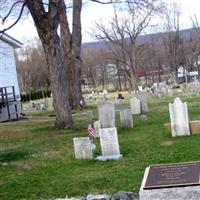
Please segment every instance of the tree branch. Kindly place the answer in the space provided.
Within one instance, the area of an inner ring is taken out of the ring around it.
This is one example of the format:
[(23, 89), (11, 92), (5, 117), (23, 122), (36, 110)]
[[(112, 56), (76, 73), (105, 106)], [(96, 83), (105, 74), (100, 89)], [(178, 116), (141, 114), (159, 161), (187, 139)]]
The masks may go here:
[[(8, 27), (2, 30), (0, 30), (1, 35), (2, 34), (8, 30), (10, 29), (17, 24), (19, 20), (20, 20), (23, 13), (24, 8), (26, 4), (24, 2), (22, 6), (18, 17), (14, 23)], [(10, 14), (5, 17), (7, 18)], [(13, 8), (12, 6), (11, 11)], [(9, 13), (11, 13), (10, 11)]]
[(6, 16), (2, 19), (3, 24), (8, 17), (9, 17), (12, 12), (13, 8), (19, 3), (23, 3), (23, 1), (18, 1), (14, 3), (13, 4)]

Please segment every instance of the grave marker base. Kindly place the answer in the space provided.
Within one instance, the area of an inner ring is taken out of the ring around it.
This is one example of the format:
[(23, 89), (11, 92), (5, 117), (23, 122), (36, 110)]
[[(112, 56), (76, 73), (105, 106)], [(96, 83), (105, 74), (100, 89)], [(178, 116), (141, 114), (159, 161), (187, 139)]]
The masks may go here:
[(122, 159), (123, 155), (121, 154), (117, 155), (105, 156), (99, 156), (94, 159), (101, 161), (114, 160), (118, 160)]

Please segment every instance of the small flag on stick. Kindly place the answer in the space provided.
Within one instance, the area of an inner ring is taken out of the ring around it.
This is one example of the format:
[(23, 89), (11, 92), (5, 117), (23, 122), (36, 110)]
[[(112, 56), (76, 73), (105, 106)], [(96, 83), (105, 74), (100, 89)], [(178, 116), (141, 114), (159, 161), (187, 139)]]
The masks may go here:
[(89, 124), (88, 127), (87, 131), (88, 130), (89, 137), (93, 138), (97, 138), (96, 137), (95, 131), (91, 124)]

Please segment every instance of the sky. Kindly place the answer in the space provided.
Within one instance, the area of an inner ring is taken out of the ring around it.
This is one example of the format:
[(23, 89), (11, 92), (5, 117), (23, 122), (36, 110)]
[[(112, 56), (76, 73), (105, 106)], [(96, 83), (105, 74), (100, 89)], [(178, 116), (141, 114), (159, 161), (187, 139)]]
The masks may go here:
[[(101, 22), (106, 23), (112, 15), (112, 6), (110, 5), (102, 5), (93, 3), (88, 5), (84, 5), (83, 9), (82, 10), (82, 41), (85, 42), (90, 42), (95, 40), (91, 35), (90, 33), (93, 32), (94, 27), (96, 22), (103, 21)], [(182, 29), (188, 28), (192, 27), (191, 18), (194, 14), (195, 12), (200, 23), (200, 0), (164, 0), (167, 2), (174, 2), (174, 1), (179, 4), (181, 14), (180, 19), (180, 24)], [(22, 20), (14, 27), (7, 32), (10, 35), (25, 44), (29, 42), (33, 41), (37, 34), (34, 24), (30, 16), (29, 16)]]

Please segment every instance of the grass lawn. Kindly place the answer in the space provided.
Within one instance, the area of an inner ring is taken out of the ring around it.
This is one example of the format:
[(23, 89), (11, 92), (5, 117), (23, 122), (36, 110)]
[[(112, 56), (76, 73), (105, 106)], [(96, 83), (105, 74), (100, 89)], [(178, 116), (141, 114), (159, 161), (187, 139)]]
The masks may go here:
[[(78, 114), (82, 113), (76, 109), (74, 119), (78, 128), (77, 130), (65, 130), (59, 131), (54, 128), (54, 118), (48, 116), (49, 112), (36, 111), (31, 113), (32, 117), (28, 120), (24, 120), (0, 124), (0, 200), (8, 199), (12, 200), (17, 199), (44, 199), (69, 196), (84, 196), (90, 193), (95, 194), (107, 193), (112, 194), (121, 191), (131, 191), (138, 192), (143, 176), (144, 171), (146, 167), (152, 164), (181, 162), (190, 161), (197, 161), (200, 157), (200, 135), (195, 135), (188, 137), (182, 137), (172, 138), (171, 133), (164, 128), (163, 124), (169, 122), (168, 103), (174, 99), (165, 98), (160, 100), (154, 98), (150, 98), (149, 105), (150, 111), (147, 115), (147, 121), (141, 121), (139, 116), (134, 117), (134, 129), (120, 128), (118, 113), (117, 115), (118, 139), (119, 137), (120, 150), (124, 157), (122, 160), (102, 162), (94, 160), (74, 160), (73, 137), (78, 137), (87, 136), (87, 116)], [(187, 101), (190, 120), (196, 120), (200, 119), (200, 97), (184, 97), (183, 95), (182, 100)], [(97, 117), (97, 111), (95, 103), (89, 103), (87, 109), (82, 112), (89, 110), (93, 110), (95, 120)], [(101, 155), (99, 140), (96, 140), (97, 148), (94, 156)], [(120, 107), (128, 107), (128, 99), (125, 104)]]

